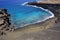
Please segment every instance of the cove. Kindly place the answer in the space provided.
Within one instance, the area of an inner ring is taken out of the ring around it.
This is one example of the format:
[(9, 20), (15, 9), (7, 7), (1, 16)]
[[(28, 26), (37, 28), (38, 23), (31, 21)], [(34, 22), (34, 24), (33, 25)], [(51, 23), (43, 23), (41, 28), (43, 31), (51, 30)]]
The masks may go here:
[[(50, 18), (54, 17), (54, 14), (50, 11), (41, 7), (33, 6), (22, 5), (18, 3), (25, 3), (23, 2), (17, 1), (19, 2), (14, 1), (16, 2), (12, 1), (12, 2), (5, 0), (7, 1), (4, 1), (0, 2), (0, 8), (4, 8), (8, 10), (8, 13), (12, 16), (10, 18), (12, 25), (14, 25), (15, 28), (25, 27), (25, 26), (37, 23), (42, 22)], [(3, 2), (4, 2), (4, 3), (3, 4)]]

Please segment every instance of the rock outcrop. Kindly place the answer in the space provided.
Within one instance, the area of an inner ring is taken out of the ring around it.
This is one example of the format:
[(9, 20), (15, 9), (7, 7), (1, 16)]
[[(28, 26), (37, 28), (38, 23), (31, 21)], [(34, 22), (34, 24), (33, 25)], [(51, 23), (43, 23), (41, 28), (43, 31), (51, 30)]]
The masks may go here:
[(6, 9), (0, 9), (0, 35), (6, 34), (4, 33), (7, 31), (12, 31), (13, 30), (13, 26), (11, 25), (9, 17), (11, 16), (8, 14)]

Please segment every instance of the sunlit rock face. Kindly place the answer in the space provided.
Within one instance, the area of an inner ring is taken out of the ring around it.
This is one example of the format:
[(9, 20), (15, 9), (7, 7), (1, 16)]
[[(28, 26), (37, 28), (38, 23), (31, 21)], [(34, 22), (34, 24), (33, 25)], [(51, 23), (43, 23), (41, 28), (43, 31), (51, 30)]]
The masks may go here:
[[(18, 3), (24, 3), (24, 0), (21, 1), (12, 1), (11, 2), (6, 0), (5, 2), (3, 1), (2, 2), (4, 2), (4, 3), (2, 3), (0, 2), (0, 8), (4, 8), (7, 9), (10, 15), (12, 16), (10, 18), (12, 25), (14, 25), (15, 28), (20, 28), (20, 27), (23, 27), (31, 24), (35, 24), (36, 23), (42, 22), (50, 18), (54, 17), (54, 15), (52, 14), (52, 12), (49, 11), (49, 10), (45, 10), (44, 8), (41, 8), (41, 7), (36, 7), (36, 6), (26, 6), (26, 5), (22, 5)], [(26, 2), (26, 1), (25, 1)], [(9, 3), (8, 3), (9, 2)], [(5, 4), (4, 4), (5, 3)]]
[(37, 3), (43, 2), (44, 3), (60, 3), (60, 0), (37, 0)]

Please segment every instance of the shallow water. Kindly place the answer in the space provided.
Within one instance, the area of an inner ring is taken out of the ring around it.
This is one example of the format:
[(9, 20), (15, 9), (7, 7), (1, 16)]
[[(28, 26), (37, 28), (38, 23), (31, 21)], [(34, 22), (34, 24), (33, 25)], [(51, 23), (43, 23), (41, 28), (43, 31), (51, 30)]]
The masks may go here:
[[(0, 3), (0, 8), (6, 8), (7, 9), (9, 14), (11, 14), (11, 15), (10, 19), (12, 23), (15, 27), (15, 28), (24, 27), (26, 25), (30, 24), (34, 24), (38, 22), (39, 20), (40, 22), (48, 17), (49, 17), (53, 14), (51, 14), (39, 8), (34, 7), (30, 6), (22, 5), (20, 5), (28, 0), (21, 0), (23, 1), (16, 0), (18, 1), (14, 1), (8, 0), (10, 1), (6, 0), (3, 0), (5, 1), (1, 0)], [(27, 2), (32, 1), (30, 0)], [(34, 0), (34, 1), (35, 1), (36, 0)], [(3, 2), (4, 2), (4, 3), (3, 4)]]

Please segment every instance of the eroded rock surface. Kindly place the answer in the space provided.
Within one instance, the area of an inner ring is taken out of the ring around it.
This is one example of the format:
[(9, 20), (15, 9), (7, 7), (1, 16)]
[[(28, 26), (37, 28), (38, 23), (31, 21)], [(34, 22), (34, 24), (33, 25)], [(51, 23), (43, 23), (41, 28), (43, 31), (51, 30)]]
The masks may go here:
[(9, 18), (10, 15), (8, 14), (6, 9), (0, 9), (0, 35), (2, 35), (6, 33), (4, 32), (9, 30), (12, 31), (13, 27), (11, 25)]

